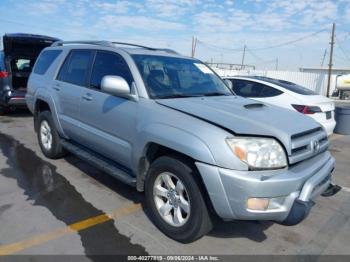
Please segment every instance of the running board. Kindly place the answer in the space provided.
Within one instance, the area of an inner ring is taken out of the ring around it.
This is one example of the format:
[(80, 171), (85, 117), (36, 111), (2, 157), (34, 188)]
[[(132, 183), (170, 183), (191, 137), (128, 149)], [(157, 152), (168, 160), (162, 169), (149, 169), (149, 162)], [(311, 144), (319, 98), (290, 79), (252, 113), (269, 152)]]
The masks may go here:
[(99, 169), (121, 181), (122, 182), (134, 187), (136, 187), (136, 179), (127, 172), (117, 167), (117, 164), (114, 165), (111, 161), (98, 154), (91, 151), (81, 146), (72, 143), (66, 140), (61, 139), (61, 144), (66, 150)]

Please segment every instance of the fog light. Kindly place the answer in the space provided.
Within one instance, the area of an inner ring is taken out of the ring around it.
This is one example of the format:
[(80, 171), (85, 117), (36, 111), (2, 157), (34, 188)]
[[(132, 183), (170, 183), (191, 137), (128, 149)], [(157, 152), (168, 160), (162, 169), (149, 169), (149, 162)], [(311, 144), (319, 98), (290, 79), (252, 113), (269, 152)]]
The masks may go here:
[(248, 198), (247, 204), (247, 208), (251, 210), (267, 210), (267, 209), (269, 205), (269, 199), (265, 198)]

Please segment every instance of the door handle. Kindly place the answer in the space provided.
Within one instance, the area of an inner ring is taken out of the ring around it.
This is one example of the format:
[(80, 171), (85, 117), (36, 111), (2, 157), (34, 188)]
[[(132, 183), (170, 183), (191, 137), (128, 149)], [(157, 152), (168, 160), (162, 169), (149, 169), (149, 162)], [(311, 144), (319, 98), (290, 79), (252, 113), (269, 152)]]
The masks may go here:
[(87, 101), (91, 101), (92, 99), (92, 98), (91, 94), (86, 94), (82, 96), (83, 99)]
[(61, 86), (59, 85), (61, 84), (58, 83), (54, 84), (53, 89), (57, 91), (59, 91)]
[(55, 84), (53, 87), (54, 90), (59, 91), (60, 89), (60, 85), (59, 84)]

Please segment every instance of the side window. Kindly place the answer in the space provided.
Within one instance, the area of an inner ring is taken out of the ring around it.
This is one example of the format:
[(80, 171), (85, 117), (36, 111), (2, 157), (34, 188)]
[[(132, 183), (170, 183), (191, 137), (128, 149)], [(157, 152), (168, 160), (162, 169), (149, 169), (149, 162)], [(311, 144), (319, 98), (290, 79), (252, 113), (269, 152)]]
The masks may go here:
[(256, 98), (271, 97), (279, 95), (283, 93), (283, 92), (272, 87), (259, 83), (251, 81), (243, 80), (233, 80), (233, 89), (236, 94), (240, 96), (251, 98)]
[(37, 61), (33, 70), (34, 73), (37, 74), (44, 75), (50, 66), (53, 62), (59, 55), (62, 51), (60, 50), (49, 50), (42, 52)]
[(284, 92), (270, 86), (260, 84), (258, 84), (263, 86), (259, 95), (259, 97), (272, 97), (277, 96), (283, 93)]
[(61, 68), (57, 79), (61, 81), (66, 82), (73, 84), (82, 86), (86, 86), (86, 82), (93, 55), (93, 51), (89, 50), (73, 50), (67, 58)]
[(100, 89), (100, 86), (102, 78), (107, 75), (119, 76), (124, 78), (128, 83), (131, 86), (133, 79), (131, 73), (127, 64), (121, 56), (117, 54), (106, 52), (97, 52), (95, 60), (92, 71), (90, 83), (90, 87), (97, 89)]
[(255, 96), (254, 83), (254, 82), (242, 80), (233, 80), (233, 90), (238, 96), (247, 97), (253, 97)]

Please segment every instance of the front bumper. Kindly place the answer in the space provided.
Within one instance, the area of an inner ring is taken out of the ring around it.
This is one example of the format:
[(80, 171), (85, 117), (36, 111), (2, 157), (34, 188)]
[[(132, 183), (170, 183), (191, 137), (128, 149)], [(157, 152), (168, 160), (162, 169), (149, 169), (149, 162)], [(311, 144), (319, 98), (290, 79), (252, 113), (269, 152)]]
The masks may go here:
[[(305, 214), (303, 218), (307, 215), (312, 205), (312, 201), (326, 190), (331, 182), (331, 174), (335, 165), (334, 159), (328, 151), (311, 158), (288, 168), (279, 170), (261, 171), (239, 171), (226, 169), (197, 162), (196, 165), (202, 177), (213, 206), (217, 214), (225, 220), (231, 220), (235, 219), (246, 220), (272, 220), (282, 222), (287, 219), (295, 203), (306, 203)], [(268, 209), (263, 211), (251, 210), (247, 208), (247, 200), (252, 197), (255, 198), (267, 198), (271, 199)]]
[(336, 121), (333, 119), (331, 120), (330, 120), (326, 122), (320, 122), (320, 124), (324, 127), (326, 131), (328, 136), (332, 135), (336, 125)]

